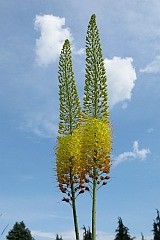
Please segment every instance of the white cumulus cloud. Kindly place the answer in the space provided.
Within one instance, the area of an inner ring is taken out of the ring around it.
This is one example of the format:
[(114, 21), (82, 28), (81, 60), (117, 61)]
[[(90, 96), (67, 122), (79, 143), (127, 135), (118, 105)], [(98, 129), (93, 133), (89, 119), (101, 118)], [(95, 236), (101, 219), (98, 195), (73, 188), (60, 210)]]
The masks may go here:
[(61, 50), (65, 39), (72, 39), (70, 29), (63, 26), (65, 26), (65, 18), (61, 18), (56, 16), (51, 15), (47, 15), (39, 16), (41, 15), (36, 15), (34, 25), (36, 30), (41, 32), (40, 33), (40, 37), (36, 40), (36, 60), (39, 65), (46, 65), (52, 62), (56, 61), (59, 56)]
[(109, 59), (105, 58), (105, 63), (107, 75), (108, 83), (109, 100), (109, 104), (111, 107), (117, 103), (122, 102), (126, 100), (130, 100), (131, 98), (133, 88), (134, 88), (136, 78), (136, 72), (133, 66), (133, 59), (130, 57), (123, 58), (114, 56), (113, 59)]
[(151, 152), (149, 151), (151, 150), (144, 148), (140, 150), (139, 151), (139, 146), (138, 141), (134, 141), (133, 146), (133, 151), (127, 152), (125, 152), (117, 156), (114, 160), (113, 165), (116, 166), (121, 163), (127, 160), (130, 160), (138, 158), (138, 159), (142, 160), (146, 159), (147, 155)]
[(145, 73), (155, 73), (155, 74), (160, 72), (160, 56), (157, 56), (155, 60), (154, 60), (145, 67), (146, 68), (140, 69), (140, 72)]

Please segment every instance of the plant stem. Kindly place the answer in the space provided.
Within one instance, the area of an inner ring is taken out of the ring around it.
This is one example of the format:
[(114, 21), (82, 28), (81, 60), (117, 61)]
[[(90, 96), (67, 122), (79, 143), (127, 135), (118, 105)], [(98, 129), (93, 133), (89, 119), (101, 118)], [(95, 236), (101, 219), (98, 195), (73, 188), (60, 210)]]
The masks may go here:
[(72, 205), (73, 217), (75, 230), (76, 240), (80, 240), (79, 234), (78, 221), (76, 209), (76, 205), (75, 192), (73, 180), (72, 174), (70, 169), (70, 173), (71, 189), (72, 201)]
[[(92, 240), (96, 240), (96, 200), (97, 184), (97, 180), (94, 178), (93, 181), (93, 191), (92, 206)], [(96, 176), (96, 170), (94, 167), (93, 172), (94, 177)]]

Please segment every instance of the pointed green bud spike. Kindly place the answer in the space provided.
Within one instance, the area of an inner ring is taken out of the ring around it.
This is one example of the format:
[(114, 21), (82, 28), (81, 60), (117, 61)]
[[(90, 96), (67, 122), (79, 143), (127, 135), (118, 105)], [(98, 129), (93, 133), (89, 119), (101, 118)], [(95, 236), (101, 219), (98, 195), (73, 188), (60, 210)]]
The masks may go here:
[(63, 46), (60, 56), (59, 61), (59, 69), (58, 73), (59, 87), (60, 112), (60, 114), (59, 133), (64, 135), (71, 134), (76, 127), (81, 117), (81, 111), (80, 102), (76, 85), (74, 77), (74, 74), (72, 64), (72, 60), (70, 43), (68, 39), (66, 39)]
[(102, 117), (106, 117), (107, 119), (109, 115), (108, 110), (108, 106), (107, 102), (108, 98), (107, 87), (107, 81), (105, 68), (104, 64), (104, 60), (102, 54), (102, 49), (100, 41), (99, 33), (96, 22), (96, 16), (97, 15), (93, 14), (90, 19), (87, 32), (86, 41), (86, 71), (85, 78), (84, 97), (84, 101), (83, 105), (84, 107), (84, 111), (88, 114), (86, 115), (92, 116), (97, 118)]

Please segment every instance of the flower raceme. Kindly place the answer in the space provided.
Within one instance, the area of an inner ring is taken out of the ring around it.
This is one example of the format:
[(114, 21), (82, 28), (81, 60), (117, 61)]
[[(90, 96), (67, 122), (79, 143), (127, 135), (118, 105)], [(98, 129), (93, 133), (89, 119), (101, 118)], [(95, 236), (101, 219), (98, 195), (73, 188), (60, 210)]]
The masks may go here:
[[(85, 121), (80, 124), (72, 134), (66, 136), (62, 136), (58, 137), (57, 142), (57, 150), (56, 154), (57, 158), (57, 176), (61, 191), (64, 192), (67, 186), (70, 187), (70, 173), (72, 172), (73, 177), (72, 182), (79, 184), (84, 188), (84, 182), (85, 186), (91, 180), (88, 180), (94, 178), (93, 173), (93, 169), (96, 169), (97, 173), (96, 179), (99, 184), (101, 182), (107, 178), (106, 174), (110, 173), (110, 156), (111, 150), (112, 130), (110, 122), (103, 118), (99, 118), (87, 117)], [(76, 190), (82, 189), (76, 187), (75, 191)], [(102, 176), (103, 173), (106, 176)]]
[(69, 176), (71, 170), (75, 172), (78, 165), (80, 165), (79, 162), (81, 154), (80, 153), (80, 147), (81, 143), (80, 138), (80, 132), (78, 127), (74, 132), (74, 133), (64, 136), (60, 136), (57, 138), (57, 142), (56, 155), (57, 159), (56, 163), (58, 182), (61, 183), (67, 183), (69, 182), (64, 180), (67, 179), (68, 179), (67, 176)]
[(108, 120), (107, 122), (105, 118), (99, 118), (89, 117), (87, 121), (84, 123), (81, 140), (81, 157), (82, 165), (86, 166), (87, 170), (86, 175), (88, 171), (91, 172), (93, 168), (100, 171), (105, 173), (109, 173), (110, 167), (110, 162), (111, 144), (112, 134), (111, 125), (109, 121)]

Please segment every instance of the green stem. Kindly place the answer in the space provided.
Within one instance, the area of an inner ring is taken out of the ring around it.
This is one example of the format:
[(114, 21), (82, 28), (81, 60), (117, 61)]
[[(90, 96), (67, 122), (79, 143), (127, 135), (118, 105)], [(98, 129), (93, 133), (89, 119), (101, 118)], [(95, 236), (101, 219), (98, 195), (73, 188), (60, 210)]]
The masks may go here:
[[(74, 224), (75, 230), (76, 240), (80, 240), (79, 234), (78, 221), (76, 209), (76, 203), (75, 192), (74, 185), (73, 181), (72, 168), (70, 168), (70, 178), (71, 188), (72, 204), (72, 208)], [(67, 97), (69, 108), (69, 129), (71, 136), (72, 134), (72, 121), (73, 123), (72, 116), (72, 109), (71, 98), (69, 92), (69, 90), (68, 81), (66, 81), (66, 87)], [(68, 80), (67, 76), (67, 70), (66, 72), (67, 67), (65, 65), (65, 75), (67, 80)], [(73, 159), (70, 159), (70, 160), (73, 165)]]
[[(96, 240), (96, 200), (97, 184), (97, 180), (94, 178), (93, 183), (93, 191), (92, 206), (92, 240)], [(94, 177), (96, 176), (96, 170), (94, 167), (93, 172)]]
[(71, 171), (70, 169), (70, 173), (71, 189), (72, 201), (72, 205), (73, 217), (75, 230), (76, 240), (80, 240), (79, 232), (78, 221), (76, 209), (76, 203), (75, 192), (73, 180)]

